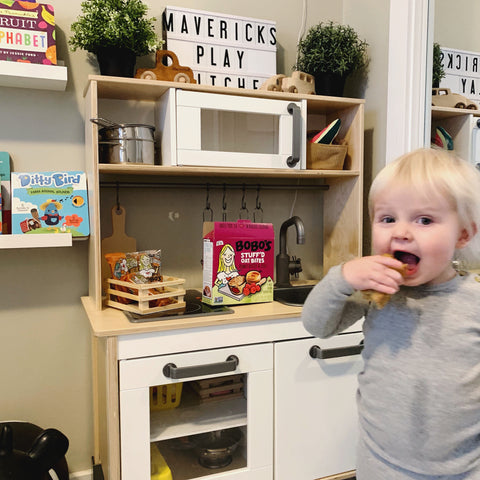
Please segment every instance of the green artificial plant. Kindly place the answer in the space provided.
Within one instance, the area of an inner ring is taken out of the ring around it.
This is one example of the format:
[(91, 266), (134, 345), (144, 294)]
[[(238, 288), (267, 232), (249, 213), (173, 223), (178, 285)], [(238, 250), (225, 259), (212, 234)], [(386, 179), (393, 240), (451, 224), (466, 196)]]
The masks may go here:
[(368, 44), (365, 40), (361, 40), (353, 28), (347, 25), (336, 24), (332, 21), (325, 23), (323, 22), (310, 28), (307, 32), (306, 36), (300, 41), (297, 47), (297, 61), (293, 69), (316, 76), (320, 73), (333, 73), (343, 76), (347, 76), (355, 71), (360, 70), (366, 67), (368, 62), (367, 48)]
[(98, 54), (98, 49), (102, 47), (112, 47), (128, 49), (134, 52), (136, 56), (142, 56), (161, 48), (163, 42), (159, 40), (154, 29), (155, 17), (147, 18), (148, 7), (140, 0), (86, 0), (81, 3), (82, 13), (71, 26), (73, 34), (69, 40), (69, 44), (72, 50), (82, 49), (94, 54)]
[(441, 48), (438, 43), (433, 43), (433, 57), (432, 80), (432, 88), (439, 88), (441, 79), (445, 77), (445, 72), (442, 63), (442, 57)]

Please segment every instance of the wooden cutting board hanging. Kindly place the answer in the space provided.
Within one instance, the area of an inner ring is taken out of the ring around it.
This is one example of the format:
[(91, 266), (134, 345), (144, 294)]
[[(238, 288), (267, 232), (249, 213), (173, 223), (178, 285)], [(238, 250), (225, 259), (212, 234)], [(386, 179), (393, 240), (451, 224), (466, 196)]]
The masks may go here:
[(111, 277), (111, 270), (109, 265), (104, 256), (107, 253), (124, 252), (124, 253), (137, 251), (137, 243), (135, 238), (127, 236), (125, 230), (125, 223), (126, 213), (124, 208), (120, 205), (116, 205), (111, 209), (112, 219), (112, 235), (103, 239), (101, 242), (102, 260), (102, 282), (105, 287), (105, 280)]

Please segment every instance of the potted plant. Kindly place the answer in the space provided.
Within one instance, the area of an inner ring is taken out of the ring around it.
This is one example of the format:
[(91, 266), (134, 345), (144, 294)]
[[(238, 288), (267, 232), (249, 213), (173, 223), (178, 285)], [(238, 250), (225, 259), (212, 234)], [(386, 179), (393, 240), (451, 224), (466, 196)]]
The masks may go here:
[(317, 94), (342, 96), (344, 84), (347, 76), (356, 71), (364, 69), (368, 63), (367, 47), (368, 43), (360, 38), (353, 28), (347, 25), (336, 24), (330, 21), (326, 23), (322, 22), (308, 30), (306, 35), (299, 43), (297, 47), (297, 61), (294, 68), (314, 76)]
[(147, 14), (148, 7), (140, 0), (86, 0), (81, 3), (82, 13), (71, 26), (73, 34), (69, 40), (69, 44), (72, 50), (82, 49), (97, 56), (101, 74), (133, 77), (135, 64), (137, 56), (142, 56), (161, 48), (162, 41), (159, 41), (154, 29), (154, 17), (148, 19)]
[(438, 43), (433, 43), (433, 57), (432, 80), (432, 88), (439, 88), (441, 79), (445, 77), (445, 72), (442, 63), (442, 57), (441, 48)]

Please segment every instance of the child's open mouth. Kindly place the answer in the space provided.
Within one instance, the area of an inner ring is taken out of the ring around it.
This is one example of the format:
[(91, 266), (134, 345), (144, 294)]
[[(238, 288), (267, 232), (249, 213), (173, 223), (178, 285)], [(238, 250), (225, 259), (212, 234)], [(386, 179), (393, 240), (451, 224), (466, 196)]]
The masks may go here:
[(394, 258), (395, 258), (408, 266), (406, 273), (408, 275), (413, 275), (417, 270), (420, 259), (419, 257), (411, 253), (403, 251), (394, 251)]

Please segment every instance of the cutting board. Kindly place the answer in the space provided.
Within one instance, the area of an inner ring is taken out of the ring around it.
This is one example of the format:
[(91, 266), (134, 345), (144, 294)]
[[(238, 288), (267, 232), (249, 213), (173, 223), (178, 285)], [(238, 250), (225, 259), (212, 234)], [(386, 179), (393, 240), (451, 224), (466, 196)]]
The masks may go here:
[(127, 236), (125, 232), (125, 223), (126, 213), (124, 207), (115, 205), (111, 210), (112, 220), (112, 235), (103, 239), (101, 242), (102, 260), (102, 280), (105, 285), (105, 280), (111, 276), (111, 272), (110, 267), (104, 256), (106, 253), (125, 252), (135, 252), (137, 249), (137, 243), (135, 238)]

